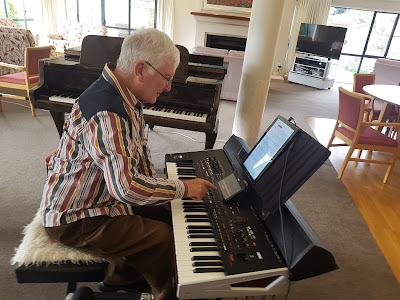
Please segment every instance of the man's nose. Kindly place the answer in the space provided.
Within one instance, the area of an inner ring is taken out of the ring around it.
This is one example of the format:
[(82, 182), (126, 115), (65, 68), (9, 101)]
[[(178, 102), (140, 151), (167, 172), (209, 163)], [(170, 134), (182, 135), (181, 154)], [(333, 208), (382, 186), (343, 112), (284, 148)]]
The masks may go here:
[(171, 90), (172, 82), (168, 82), (168, 84), (164, 87), (164, 91), (165, 91), (169, 92)]

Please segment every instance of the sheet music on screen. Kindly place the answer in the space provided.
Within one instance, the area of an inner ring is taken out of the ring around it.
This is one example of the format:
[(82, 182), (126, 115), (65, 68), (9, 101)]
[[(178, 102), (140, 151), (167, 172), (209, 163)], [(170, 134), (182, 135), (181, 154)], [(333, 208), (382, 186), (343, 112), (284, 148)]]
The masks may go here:
[(280, 119), (276, 119), (276, 120), (268, 130), (243, 163), (244, 166), (249, 174), (253, 180), (256, 180), (259, 176), (273, 161), (287, 143), (291, 138), (295, 132), (295, 130), (289, 126)]

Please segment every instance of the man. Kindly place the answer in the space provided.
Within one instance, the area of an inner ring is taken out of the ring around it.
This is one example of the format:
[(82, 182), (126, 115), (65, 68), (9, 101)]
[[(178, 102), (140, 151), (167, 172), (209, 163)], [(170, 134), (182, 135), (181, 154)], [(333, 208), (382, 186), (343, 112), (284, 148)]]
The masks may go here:
[(82, 94), (74, 105), (69, 118), (64, 126), (64, 130), (57, 152), (52, 155), (48, 164), (48, 177), (45, 184), (41, 205), (44, 227), (51, 238), (63, 244), (104, 257), (110, 262), (104, 281), (100, 286), (102, 290), (111, 290), (132, 284), (142, 275), (151, 286), (155, 299), (176, 299), (173, 283), (175, 264), (172, 231), (170, 225), (170, 212), (166, 210), (169, 200), (185, 197), (201, 200), (209, 188), (216, 189), (214, 185), (204, 179), (197, 179), (185, 181), (156, 178), (147, 143), (144, 137), (144, 123), (141, 106), (146, 103), (153, 104), (162, 92), (170, 90), (172, 79), (179, 62), (179, 51), (167, 35), (155, 29), (142, 29), (136, 31), (124, 40), (119, 58), (116, 66), (110, 63), (105, 66), (102, 75)]

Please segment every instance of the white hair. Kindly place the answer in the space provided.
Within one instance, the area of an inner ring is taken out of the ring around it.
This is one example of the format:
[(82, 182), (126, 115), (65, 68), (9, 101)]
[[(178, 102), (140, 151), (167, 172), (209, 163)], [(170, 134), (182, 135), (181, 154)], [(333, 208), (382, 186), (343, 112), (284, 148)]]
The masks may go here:
[(140, 60), (146, 61), (156, 68), (160, 68), (166, 60), (172, 60), (175, 65), (175, 69), (178, 65), (180, 60), (180, 53), (179, 51), (168, 35), (154, 28), (146, 28), (135, 30), (132, 34), (125, 38), (122, 44), (120, 55), (117, 61), (117, 67), (126, 74), (130, 74), (133, 70), (135, 63)]

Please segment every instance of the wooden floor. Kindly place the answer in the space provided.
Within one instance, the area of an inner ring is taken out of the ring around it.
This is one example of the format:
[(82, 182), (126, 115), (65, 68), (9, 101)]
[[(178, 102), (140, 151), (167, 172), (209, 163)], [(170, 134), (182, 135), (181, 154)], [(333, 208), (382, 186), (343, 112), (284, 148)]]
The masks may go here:
[[(399, 158), (394, 169), (386, 185), (382, 182), (387, 166), (382, 165), (350, 162), (346, 168), (342, 180), (355, 204), (358, 208), (382, 252), (399, 283), (400, 283), (400, 160)], [(315, 134), (320, 143), (326, 146), (332, 133), (336, 120), (308, 117), (307, 121)], [(332, 147), (330, 159), (336, 171), (339, 171), (349, 147)], [(383, 157), (385, 155), (372, 152), (364, 151), (363, 156)]]

